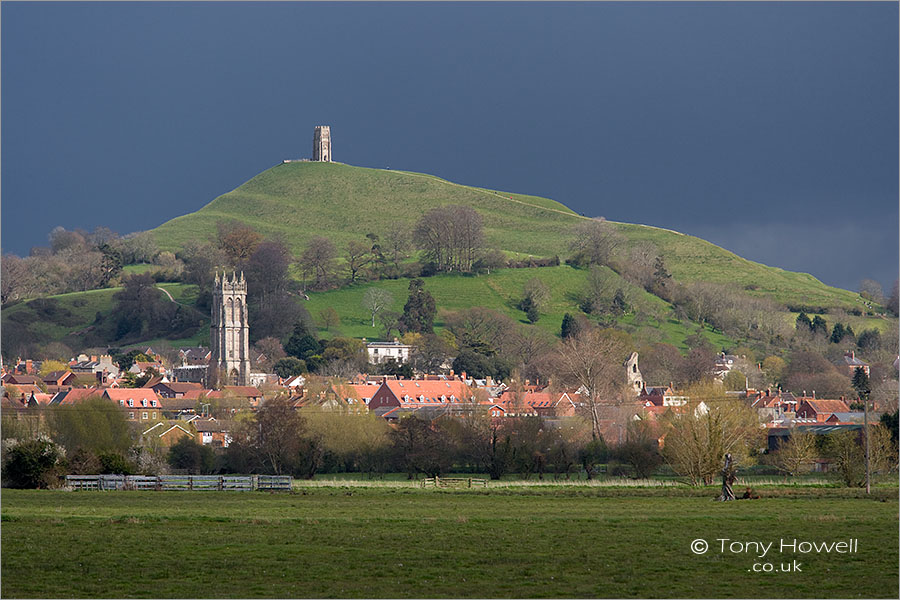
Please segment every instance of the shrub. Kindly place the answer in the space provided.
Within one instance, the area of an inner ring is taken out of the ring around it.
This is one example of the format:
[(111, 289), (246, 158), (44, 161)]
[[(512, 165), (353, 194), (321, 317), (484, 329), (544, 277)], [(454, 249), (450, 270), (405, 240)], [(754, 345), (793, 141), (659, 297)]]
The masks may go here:
[(101, 474), (112, 474), (131, 475), (135, 474), (136, 469), (132, 462), (121, 454), (114, 452), (109, 452), (98, 455), (101, 469)]
[(62, 473), (61, 463), (61, 454), (57, 446), (50, 441), (38, 439), (20, 443), (9, 450), (3, 468), (3, 481), (7, 487), (29, 489), (50, 487)]

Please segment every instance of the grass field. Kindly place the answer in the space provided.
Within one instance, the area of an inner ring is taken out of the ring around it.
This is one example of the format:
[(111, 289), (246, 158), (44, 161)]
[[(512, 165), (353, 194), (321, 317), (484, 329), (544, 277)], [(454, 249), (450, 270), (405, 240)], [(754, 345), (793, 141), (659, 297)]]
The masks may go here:
[[(760, 500), (715, 503), (713, 489), (641, 489), (570, 486), (464, 491), (328, 487), (299, 489), (291, 494), (189, 492), (82, 492), (2, 490), (2, 597), (786, 597), (897, 597), (898, 566), (897, 489), (879, 490), (869, 499), (858, 491), (832, 488), (790, 489), (766, 488)], [(766, 542), (793, 541), (830, 542), (858, 538), (858, 554), (772, 552), (761, 560), (753, 554), (721, 552), (719, 539)], [(794, 559), (801, 563), (801, 573), (752, 573), (753, 563), (791, 564)], [(701, 537), (711, 543), (707, 554), (692, 554), (690, 544)]]

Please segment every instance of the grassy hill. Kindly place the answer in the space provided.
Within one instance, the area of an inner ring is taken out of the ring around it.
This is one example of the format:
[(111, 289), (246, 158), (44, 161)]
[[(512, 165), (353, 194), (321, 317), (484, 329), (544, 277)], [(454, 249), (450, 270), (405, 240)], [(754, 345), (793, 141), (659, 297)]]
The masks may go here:
[[(488, 245), (517, 256), (567, 257), (571, 228), (583, 218), (560, 203), (544, 198), (465, 186), (422, 174), (355, 167), (342, 164), (303, 162), (275, 166), (195, 212), (164, 223), (153, 232), (161, 249), (178, 250), (186, 241), (213, 239), (218, 221), (233, 219), (246, 222), (267, 236), (280, 235), (298, 256), (310, 238), (317, 235), (329, 236), (340, 247), (371, 232), (384, 235), (395, 222), (411, 225), (428, 209), (445, 204), (472, 205), (483, 217)], [(855, 293), (827, 286), (808, 274), (791, 272), (749, 261), (701, 239), (665, 229), (633, 224), (613, 223), (631, 245), (649, 240), (658, 247), (675, 279), (683, 283), (702, 281), (732, 284), (753, 295), (770, 297), (789, 306), (814, 306), (866, 312), (863, 300)], [(584, 289), (588, 272), (563, 265), (556, 267), (496, 270), (489, 275), (442, 275), (426, 278), (426, 287), (436, 299), (439, 310), (456, 310), (473, 306), (488, 306), (524, 323), (524, 313), (516, 308), (524, 283), (535, 276), (545, 282), (552, 295), (536, 326), (557, 335), (564, 313), (579, 313), (577, 295)], [(104, 318), (111, 313), (113, 289), (50, 296), (49, 302), (27, 301), (3, 308), (3, 342), (8, 347), (61, 341), (76, 349), (96, 342)], [(702, 329), (697, 324), (678, 318), (670, 304), (604, 268), (609, 290), (623, 289), (634, 311), (618, 320), (625, 329), (639, 329), (639, 340), (668, 342), (684, 349), (684, 339)], [(315, 318), (326, 307), (336, 308), (341, 324), (320, 334), (375, 338), (381, 335), (360, 303), (366, 289), (374, 285), (391, 291), (395, 300), (392, 310), (401, 311), (407, 295), (408, 279), (373, 282), (331, 291), (311, 293), (304, 305)], [(840, 319), (858, 331), (872, 327), (884, 331), (894, 320), (844, 314)], [(178, 302), (192, 305), (198, 290), (188, 285), (162, 284)], [(206, 326), (184, 338), (164, 340), (172, 345), (209, 343)], [(717, 349), (743, 343), (705, 328), (702, 333)], [(126, 266), (126, 273), (144, 272), (156, 268), (151, 265)], [(782, 317), (791, 324), (797, 315), (785, 309)], [(436, 325), (439, 330), (443, 324), (439, 316)]]
[[(219, 197), (197, 211), (171, 220), (152, 230), (161, 248), (177, 251), (186, 241), (213, 237), (218, 220), (242, 220), (266, 235), (281, 235), (298, 255), (310, 238), (323, 234), (340, 246), (371, 232), (384, 235), (395, 222), (411, 225), (428, 209), (445, 204), (460, 204), (475, 207), (483, 217), (488, 245), (521, 256), (567, 256), (571, 228), (583, 217), (551, 199), (459, 185), (431, 175), (365, 168), (333, 163), (301, 162), (278, 165), (264, 172), (234, 190)], [(630, 244), (649, 240), (660, 249), (673, 276), (681, 282), (702, 281), (736, 284), (754, 295), (764, 295), (789, 305), (853, 308), (864, 306), (857, 293), (825, 285), (809, 274), (791, 272), (749, 261), (701, 239), (661, 228), (632, 224), (614, 223)]]

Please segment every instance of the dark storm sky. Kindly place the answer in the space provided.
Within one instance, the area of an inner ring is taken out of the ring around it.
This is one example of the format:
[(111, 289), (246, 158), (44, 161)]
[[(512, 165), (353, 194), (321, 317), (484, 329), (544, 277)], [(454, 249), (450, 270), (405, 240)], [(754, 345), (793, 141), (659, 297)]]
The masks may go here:
[(362, 4), (334, 3), (63, 4), (2, 2), (2, 250), (26, 255), (32, 245), (45, 245), (51, 228), (105, 225), (121, 233), (147, 229), (198, 208), (284, 158), (310, 156), (313, 126), (331, 124), (336, 160), (352, 164), (427, 172), (458, 182), (550, 197), (588, 215), (665, 227), (697, 235), (759, 262), (810, 273), (831, 284), (855, 290), (864, 276), (891, 285), (898, 272), (898, 3), (788, 3)]

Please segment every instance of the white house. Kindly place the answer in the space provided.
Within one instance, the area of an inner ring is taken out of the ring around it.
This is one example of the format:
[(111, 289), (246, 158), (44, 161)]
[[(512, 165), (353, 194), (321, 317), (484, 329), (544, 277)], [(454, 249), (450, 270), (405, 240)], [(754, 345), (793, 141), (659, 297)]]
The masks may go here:
[(410, 353), (412, 346), (400, 343), (396, 338), (393, 342), (371, 342), (367, 344), (367, 350), (370, 363), (377, 364), (393, 359), (399, 363), (405, 363), (409, 361)]

